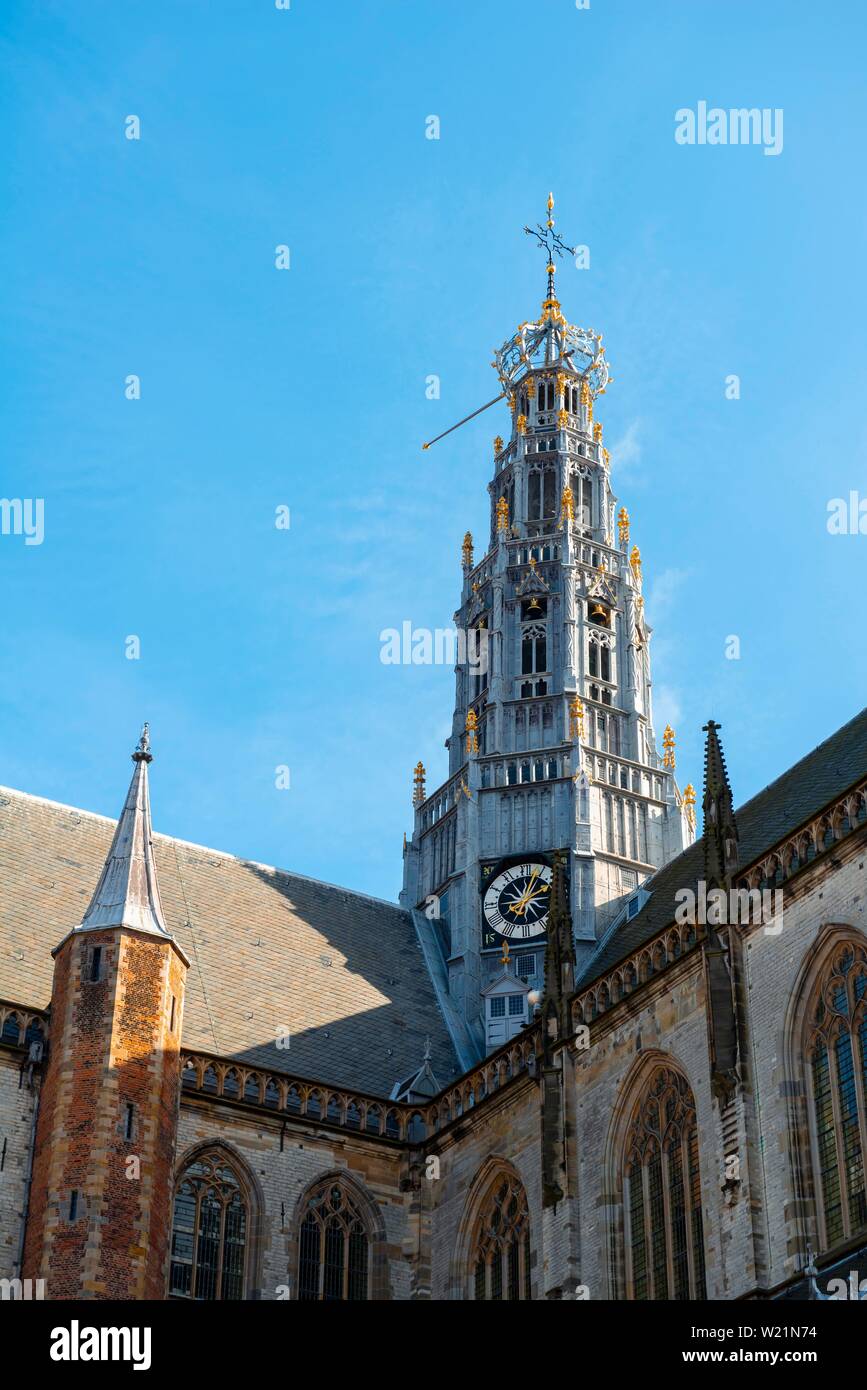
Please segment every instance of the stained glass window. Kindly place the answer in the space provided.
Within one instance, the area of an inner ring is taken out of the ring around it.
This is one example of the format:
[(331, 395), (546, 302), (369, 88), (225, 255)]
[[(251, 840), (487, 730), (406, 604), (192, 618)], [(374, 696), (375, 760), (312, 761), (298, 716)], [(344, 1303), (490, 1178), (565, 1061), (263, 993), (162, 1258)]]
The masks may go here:
[(479, 1218), (472, 1260), (474, 1272), (475, 1299), (482, 1301), (530, 1300), (530, 1263), (529, 1218), (526, 1194), (520, 1181), (515, 1176), (503, 1174), (494, 1183), (484, 1204)]
[(187, 1167), (176, 1190), (172, 1237), (169, 1295), (197, 1300), (242, 1300), (244, 1295), (248, 1208), (238, 1176), (220, 1152), (214, 1151), (203, 1155)]
[(845, 945), (837, 950), (819, 979), (814, 994), (807, 1052), (812, 1093), (812, 1118), (817, 1187), (824, 1249), (851, 1238), (867, 1226), (867, 1193), (865, 1189), (865, 1156), (867, 1149), (867, 953), (862, 946)]
[(313, 1189), (306, 1200), (300, 1226), (298, 1296), (300, 1301), (366, 1301), (368, 1296), (370, 1248), (367, 1227), (356, 1200), (344, 1184), (331, 1178)]
[(625, 1195), (627, 1271), (627, 1295), (634, 1300), (699, 1299), (706, 1298), (702, 1216), (695, 1103), (688, 1083), (678, 1072), (660, 1065), (651, 1075), (634, 1112), (627, 1137), (624, 1181)]

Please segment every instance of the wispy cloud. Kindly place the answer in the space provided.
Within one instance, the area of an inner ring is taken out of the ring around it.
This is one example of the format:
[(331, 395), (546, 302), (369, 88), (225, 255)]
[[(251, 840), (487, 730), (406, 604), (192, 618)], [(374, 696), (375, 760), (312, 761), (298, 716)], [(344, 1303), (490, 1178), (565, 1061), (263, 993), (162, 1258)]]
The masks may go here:
[(663, 729), (666, 724), (670, 724), (676, 729), (681, 721), (683, 712), (679, 694), (673, 687), (663, 684), (654, 686), (654, 722), (657, 730)]
[(648, 611), (652, 622), (656, 623), (660, 615), (668, 612), (675, 602), (678, 592), (691, 573), (691, 571), (674, 567), (668, 567), (655, 576), (650, 587), (648, 598)]
[(641, 424), (640, 419), (635, 419), (629, 425), (625, 431), (611, 447), (612, 467), (616, 469), (617, 478), (634, 477), (638, 472), (642, 457), (642, 447), (639, 436)]

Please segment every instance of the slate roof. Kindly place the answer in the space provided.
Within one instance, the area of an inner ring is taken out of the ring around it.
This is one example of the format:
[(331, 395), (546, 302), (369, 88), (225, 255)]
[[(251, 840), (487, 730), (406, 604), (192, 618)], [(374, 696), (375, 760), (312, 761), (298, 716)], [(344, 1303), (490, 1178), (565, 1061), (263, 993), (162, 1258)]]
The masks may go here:
[[(167, 928), (189, 958), (183, 1037), (184, 1046), (387, 1097), (396, 1081), (419, 1070), (429, 1035), (432, 1066), (444, 1086), (461, 1070), (409, 914), (391, 903), (157, 834), (152, 838)], [(53, 965), (50, 951), (82, 918), (99, 879), (116, 824), (110, 819), (0, 786), (0, 997), (40, 1009), (49, 1004)], [(277, 1028), (289, 1029), (289, 1049), (276, 1048)]]
[[(744, 869), (867, 775), (867, 707), (854, 718), (735, 812), (739, 836), (739, 863)], [(652, 895), (641, 911), (630, 921), (623, 921), (588, 960), (580, 978), (583, 985), (603, 974), (674, 922), (676, 892), (688, 888), (694, 889), (704, 874), (703, 845), (701, 839), (659, 871), (643, 885)]]

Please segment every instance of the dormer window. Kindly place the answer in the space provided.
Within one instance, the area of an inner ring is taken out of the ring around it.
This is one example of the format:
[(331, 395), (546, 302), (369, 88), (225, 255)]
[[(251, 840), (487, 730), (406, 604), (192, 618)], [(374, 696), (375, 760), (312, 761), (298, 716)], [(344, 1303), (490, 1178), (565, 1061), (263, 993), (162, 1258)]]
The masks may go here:
[(529, 1021), (529, 1009), (527, 997), (530, 989), (518, 976), (502, 977), (491, 986), (485, 1000), (486, 1050), (491, 1051), (507, 1042), (523, 1029)]

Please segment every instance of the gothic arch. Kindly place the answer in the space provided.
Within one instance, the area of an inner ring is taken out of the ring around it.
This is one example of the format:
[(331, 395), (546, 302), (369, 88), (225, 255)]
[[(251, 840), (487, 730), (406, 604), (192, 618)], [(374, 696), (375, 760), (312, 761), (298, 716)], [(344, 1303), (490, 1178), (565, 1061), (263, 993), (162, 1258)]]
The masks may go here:
[[(679, 1113), (672, 1118), (682, 1139), (683, 1183), (688, 1187), (690, 1169), (694, 1168), (693, 1197), (698, 1199), (692, 1209), (685, 1209), (684, 1220), (689, 1246), (684, 1267), (690, 1287), (689, 1298), (705, 1298), (705, 1236), (701, 1219), (704, 1207), (695, 1095), (686, 1069), (674, 1054), (655, 1049), (642, 1053), (634, 1060), (621, 1081), (612, 1111), (604, 1152), (603, 1170), (605, 1186), (601, 1216), (608, 1228), (608, 1299), (625, 1300), (635, 1297), (627, 1252), (628, 1220), (625, 1205), (626, 1174), (630, 1156), (627, 1150), (635, 1135), (640, 1114), (650, 1097), (653, 1086), (663, 1087), (663, 1076), (673, 1084), (663, 1088)], [(672, 1275), (672, 1222), (666, 1215), (665, 1230), (669, 1279)], [(660, 1154), (673, 1152), (667, 1146), (668, 1121), (663, 1120), (659, 1135)], [(659, 1197), (668, 1214), (671, 1194)], [(692, 1228), (691, 1216), (697, 1206), (697, 1229)], [(675, 1174), (669, 1171), (669, 1182), (672, 1187)], [(690, 1136), (694, 1136), (691, 1153), (688, 1152)]]
[(289, 1246), (289, 1266), (293, 1300), (298, 1298), (301, 1269), (301, 1230), (311, 1199), (319, 1189), (338, 1188), (358, 1214), (364, 1226), (368, 1247), (367, 1301), (384, 1301), (390, 1299), (390, 1288), (386, 1230), (382, 1212), (377, 1202), (355, 1176), (342, 1169), (331, 1169), (318, 1174), (305, 1188), (298, 1198), (293, 1213)]
[[(494, 1205), (502, 1206), (505, 1198), (506, 1219), (513, 1227), (506, 1238), (515, 1237), (515, 1254), (512, 1269), (514, 1278), (519, 1287), (518, 1298), (532, 1298), (532, 1267), (535, 1248), (532, 1240), (528, 1197), (521, 1175), (511, 1161), (498, 1156), (489, 1156), (479, 1168), (470, 1185), (459, 1225), (455, 1256), (450, 1283), (450, 1297), (471, 1301), (477, 1299), (476, 1265), (485, 1237), (484, 1227)], [(507, 1291), (503, 1288), (502, 1297), (507, 1298)]]
[[(792, 989), (785, 1014), (783, 1044), (783, 1093), (786, 1098), (791, 1177), (794, 1200), (796, 1253), (792, 1264), (801, 1269), (808, 1245), (823, 1252), (842, 1242), (829, 1223), (823, 1200), (814, 1075), (814, 1045), (821, 1036), (828, 1037), (827, 1025), (823, 1033), (816, 1019), (821, 997), (835, 973), (835, 965), (847, 949), (852, 952), (854, 966), (867, 960), (867, 936), (856, 927), (843, 923), (824, 923), (805, 954)], [(858, 1053), (866, 1044), (851, 1037), (852, 1088), (861, 1095), (860, 1110), (863, 1135), (865, 1094), (867, 1090), (867, 1056), (859, 1063)], [(853, 1214), (847, 1211), (843, 1224), (863, 1231), (866, 1221), (853, 1221)], [(867, 1166), (867, 1146), (861, 1143), (861, 1164)], [(827, 1103), (836, 1112), (839, 1102), (831, 1097)], [(867, 1006), (859, 1005), (859, 1019), (867, 1015)], [(836, 1059), (829, 1064), (836, 1079), (838, 1063)], [(839, 1140), (839, 1127), (835, 1125), (834, 1134)], [(850, 1031), (857, 1021), (850, 1017)]]
[(235, 1175), (246, 1210), (245, 1248), (241, 1298), (247, 1300), (261, 1298), (265, 1203), (261, 1187), (253, 1171), (238, 1149), (219, 1138), (197, 1143), (186, 1150), (176, 1165), (171, 1203), (172, 1234), (174, 1239), (175, 1221), (175, 1200), (185, 1176), (194, 1165), (206, 1164), (210, 1161), (221, 1162)]

